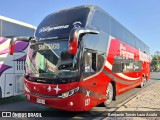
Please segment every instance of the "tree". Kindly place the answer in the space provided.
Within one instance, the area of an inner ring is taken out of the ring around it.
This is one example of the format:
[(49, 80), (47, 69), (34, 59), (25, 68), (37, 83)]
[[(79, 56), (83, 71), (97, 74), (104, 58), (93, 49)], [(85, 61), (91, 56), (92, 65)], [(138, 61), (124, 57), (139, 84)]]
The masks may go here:
[(151, 66), (155, 68), (156, 72), (160, 67), (160, 54), (154, 54), (153, 56), (152, 54)]

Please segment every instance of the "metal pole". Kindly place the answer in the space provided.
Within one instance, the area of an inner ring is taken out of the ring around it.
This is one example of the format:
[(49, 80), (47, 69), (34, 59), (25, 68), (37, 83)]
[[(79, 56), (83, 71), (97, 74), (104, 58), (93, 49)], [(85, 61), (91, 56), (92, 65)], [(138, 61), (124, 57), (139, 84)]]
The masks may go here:
[(157, 63), (157, 71), (159, 67), (158, 65), (159, 57), (158, 59), (159, 51), (154, 52), (156, 53)]

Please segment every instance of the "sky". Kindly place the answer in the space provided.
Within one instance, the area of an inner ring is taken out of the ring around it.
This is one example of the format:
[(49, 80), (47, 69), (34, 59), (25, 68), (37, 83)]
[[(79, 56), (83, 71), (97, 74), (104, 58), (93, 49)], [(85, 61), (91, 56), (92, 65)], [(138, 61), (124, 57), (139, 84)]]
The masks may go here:
[(14, 19), (31, 24), (37, 27), (40, 22), (41, 22), (43, 18), (49, 14), (63, 9), (81, 5), (96, 5), (100, 7), (110, 14), (111, 15), (124, 26), (150, 47), (150, 53), (153, 54), (157, 51), (160, 51), (160, 9), (159, 4), (160, 6), (160, 0), (0, 0), (0, 15)]

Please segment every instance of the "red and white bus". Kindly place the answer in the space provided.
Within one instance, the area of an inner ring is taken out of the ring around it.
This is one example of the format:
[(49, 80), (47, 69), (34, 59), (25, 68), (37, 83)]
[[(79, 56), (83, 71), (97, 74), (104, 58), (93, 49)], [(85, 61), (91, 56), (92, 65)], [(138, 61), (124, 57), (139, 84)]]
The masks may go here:
[(31, 42), (29, 48), (26, 60), (26, 72), (24, 80), (25, 92), (27, 100), (36, 104), (68, 111), (86, 111), (97, 105), (103, 103), (106, 107), (111, 101), (116, 99), (116, 96), (138, 86), (143, 87), (145, 83), (150, 77), (150, 66), (149, 47), (147, 46), (112, 17), (102, 9), (96, 6), (81, 6), (59, 11), (51, 14), (44, 18), (38, 27), (35, 33), (35, 40)]

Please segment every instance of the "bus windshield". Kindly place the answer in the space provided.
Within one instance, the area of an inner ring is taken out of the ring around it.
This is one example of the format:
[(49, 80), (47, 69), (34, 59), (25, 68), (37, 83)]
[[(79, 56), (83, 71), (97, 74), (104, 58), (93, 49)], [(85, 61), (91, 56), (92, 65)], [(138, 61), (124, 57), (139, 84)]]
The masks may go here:
[(65, 36), (65, 37), (69, 35), (70, 31), (74, 28), (83, 27), (85, 27), (87, 19), (90, 9), (86, 7), (79, 7), (77, 8), (64, 10), (54, 13), (51, 14), (44, 18), (43, 20), (38, 27), (35, 34), (36, 38), (39, 39), (59, 38), (61, 36)]
[(73, 67), (73, 60), (75, 56), (68, 54), (68, 41), (64, 40), (64, 41), (55, 42), (55, 41), (43, 43), (44, 42), (39, 42), (31, 45), (28, 51), (28, 58), (29, 58), (26, 62), (28, 70), (28, 75), (29, 73), (30, 77), (40, 78), (49, 79), (60, 79), (65, 81), (65, 78), (72, 78), (78, 76), (78, 70)]

